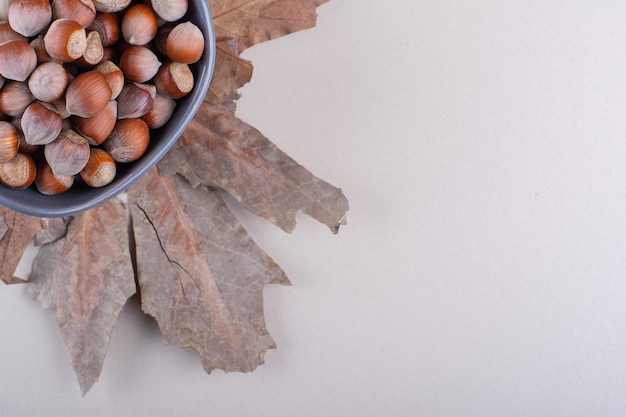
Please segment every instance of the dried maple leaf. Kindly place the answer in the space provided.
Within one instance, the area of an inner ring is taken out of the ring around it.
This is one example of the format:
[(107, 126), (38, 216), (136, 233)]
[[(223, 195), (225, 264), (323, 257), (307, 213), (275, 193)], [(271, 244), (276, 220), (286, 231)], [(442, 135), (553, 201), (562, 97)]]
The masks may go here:
[(209, 183), (219, 186), (232, 195), (251, 211), (271, 221), (284, 230), (290, 232), (295, 228), (296, 214), (300, 210), (328, 226), (335, 234), (345, 221), (345, 216), (348, 209), (348, 202), (341, 190), (319, 179), (280, 150), (258, 131), (235, 117), (233, 102), (216, 106), (204, 102), (191, 123), (173, 149), (159, 164), (159, 170), (168, 175), (179, 173), (184, 176), (194, 185)]
[(251, 79), (252, 73), (252, 64), (239, 56), (242, 51), (256, 44), (273, 39), (301, 30), (313, 27), (316, 21), (316, 8), (329, 0), (208, 0), (211, 9), (216, 37), (216, 64), (206, 100), (211, 103), (216, 105)]
[(0, 206), (0, 279), (7, 284), (23, 283), (23, 280), (14, 276), (15, 271), (24, 252), (29, 243), (40, 230), (46, 228), (46, 220), (21, 214), (7, 208)]
[(217, 41), (237, 39), (239, 53), (253, 45), (301, 30), (313, 27), (316, 21), (316, 8), (329, 0), (301, 0), (297, 1), (289, 0), (209, 0)]
[(42, 246), (35, 260), (28, 286), (28, 293), (45, 309), (49, 309), (54, 313), (63, 338), (68, 348), (83, 396), (99, 378), (112, 329), (125, 302), (136, 290), (129, 249), (127, 213), (125, 204), (115, 199), (71, 219), (68, 224), (66, 235)]
[(154, 168), (127, 191), (136, 243), (137, 269), (143, 310), (156, 318), (166, 343), (175, 343), (182, 347), (193, 347), (200, 355), (203, 366), (207, 372), (217, 368), (227, 371), (250, 371), (263, 362), (263, 353), (274, 346), (274, 342), (266, 330), (263, 315), (262, 289), (265, 284), (274, 283), (287, 284), (288, 280), (283, 272), (251, 239), (229, 210), (218, 193), (203, 187), (192, 188), (182, 177), (161, 177)]
[[(196, 349), (206, 370), (250, 371), (263, 362), (263, 354), (275, 345), (264, 324), (262, 291), (265, 283), (289, 284), (286, 275), (248, 236), (214, 188), (206, 188), (208, 184), (222, 187), (254, 212), (269, 219), (288, 232), (294, 228), (296, 211), (301, 210), (329, 226), (334, 233), (345, 221), (348, 202), (340, 190), (315, 177), (278, 149), (259, 132), (235, 117), (234, 92), (252, 78), (252, 63), (240, 57), (240, 52), (255, 44), (315, 25), (315, 8), (328, 0), (208, 0), (213, 13), (217, 37), (215, 69), (210, 87), (200, 111), (179, 142), (158, 167), (172, 177), (161, 177), (154, 168), (130, 188), (128, 195), (136, 247), (137, 277), (140, 286), (143, 310), (157, 319), (165, 342)], [(7, 283), (23, 282), (12, 275), (28, 243), (35, 237), (35, 245), (42, 245), (33, 265), (28, 291), (42, 307), (54, 312), (84, 395), (99, 378), (112, 329), (125, 302), (136, 291), (130, 250), (126, 206), (115, 199), (78, 216), (61, 219), (37, 219), (0, 207), (0, 279)]]
[(71, 218), (72, 217), (63, 217), (59, 218), (54, 218), (46, 219), (46, 228), (39, 231), (35, 237), (34, 242), (35, 246), (40, 246), (49, 243), (51, 243), (65, 236), (67, 232), (67, 225)]
[(218, 104), (233, 92), (251, 80), (252, 72), (252, 63), (239, 57), (236, 46), (237, 41), (223, 41), (216, 44), (216, 60), (215, 67), (209, 88), (205, 100), (213, 104)]

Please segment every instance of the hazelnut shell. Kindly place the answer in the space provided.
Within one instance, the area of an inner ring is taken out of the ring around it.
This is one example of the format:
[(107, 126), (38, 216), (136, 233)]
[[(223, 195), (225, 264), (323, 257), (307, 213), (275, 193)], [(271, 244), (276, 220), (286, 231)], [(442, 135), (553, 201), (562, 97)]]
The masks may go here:
[(100, 72), (91, 70), (83, 73), (77, 76), (69, 85), (65, 94), (66, 106), (67, 111), (71, 114), (86, 118), (94, 116), (104, 108), (110, 100), (112, 95), (111, 89), (104, 77)]
[(0, 163), (0, 182), (9, 187), (15, 189), (24, 189), (31, 185), (35, 179), (36, 175), (36, 166), (33, 159), (29, 156), (18, 152), (10, 161)]

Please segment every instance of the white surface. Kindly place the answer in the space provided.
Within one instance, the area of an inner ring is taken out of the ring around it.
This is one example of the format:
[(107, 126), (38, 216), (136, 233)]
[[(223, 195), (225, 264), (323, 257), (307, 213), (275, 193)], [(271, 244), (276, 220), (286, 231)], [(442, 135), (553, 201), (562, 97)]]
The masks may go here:
[(270, 286), (265, 290), (266, 322), (279, 348), (266, 354), (266, 364), (251, 374), (204, 373), (195, 352), (162, 345), (156, 326), (139, 311), (136, 300), (126, 307), (113, 334), (101, 379), (83, 400), (52, 314), (40, 310), (19, 287), (0, 286), (0, 416), (62, 415), (67, 416), (164, 416), (187, 415), (242, 416), (617, 416), (626, 413), (626, 114), (626, 5), (620, 1), (394, 1), (333, 0), (319, 9), (318, 28), (256, 46), (243, 55), (256, 65), (252, 83), (243, 88), (238, 114), (315, 174), (342, 188), (352, 203), (347, 226), (335, 237), (323, 226), (302, 215), (293, 236), (242, 210), (236, 211), (257, 242), (287, 271), (293, 287)]

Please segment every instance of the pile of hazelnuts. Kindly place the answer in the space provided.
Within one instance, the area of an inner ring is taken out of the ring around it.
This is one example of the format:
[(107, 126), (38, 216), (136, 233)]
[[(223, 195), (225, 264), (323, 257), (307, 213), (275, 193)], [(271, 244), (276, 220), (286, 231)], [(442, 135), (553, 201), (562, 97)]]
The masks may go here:
[(187, 12), (187, 0), (151, 0), (136, 3), (126, 0), (0, 0), (0, 183), (15, 189), (24, 189), (34, 183), (38, 191), (47, 195), (59, 194), (69, 189), (77, 179), (93, 187), (102, 187), (112, 182), (116, 174), (116, 164), (136, 161), (145, 153), (150, 140), (150, 131), (166, 125), (176, 106), (176, 100), (188, 94), (194, 87), (194, 76), (189, 66), (201, 59), (205, 44), (203, 34), (197, 26), (183, 19)]

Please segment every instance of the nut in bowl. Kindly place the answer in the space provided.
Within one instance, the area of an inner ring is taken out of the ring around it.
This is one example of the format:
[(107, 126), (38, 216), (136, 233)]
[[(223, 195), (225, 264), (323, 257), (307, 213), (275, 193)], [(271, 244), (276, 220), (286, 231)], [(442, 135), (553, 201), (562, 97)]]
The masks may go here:
[[(51, 18), (43, 29), (15, 25), (23, 34), (0, 27), (0, 62), (4, 44), (7, 56), (23, 58), (24, 65), (8, 66), (6, 77), (0, 64), (0, 73), (5, 79), (0, 92), (0, 110), (6, 107), (12, 114), (5, 112), (1, 127), (0, 148), (5, 147), (7, 156), (0, 163), (0, 204), (21, 213), (41, 217), (58, 217), (76, 214), (95, 207), (124, 191), (163, 157), (181, 135), (194, 116), (207, 92), (215, 62), (215, 40), (211, 14), (206, 0), (170, 0), (177, 7), (165, 7), (162, 0), (147, 2), (94, 1), (88, 0), (51, 0)], [(83, 13), (73, 12), (81, 17), (78, 24), (61, 12), (88, 4)], [(20, 178), (2, 181), (3, 171)], [(16, 152), (14, 136), (19, 136), (20, 146)], [(24, 7), (25, 0), (14, 0), (14, 4)], [(41, 117), (50, 118), (51, 123), (41, 123)], [(12, 15), (20, 16), (17, 5)], [(33, 53), (38, 57), (33, 66)]]

